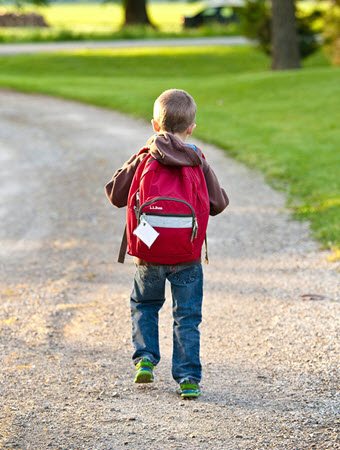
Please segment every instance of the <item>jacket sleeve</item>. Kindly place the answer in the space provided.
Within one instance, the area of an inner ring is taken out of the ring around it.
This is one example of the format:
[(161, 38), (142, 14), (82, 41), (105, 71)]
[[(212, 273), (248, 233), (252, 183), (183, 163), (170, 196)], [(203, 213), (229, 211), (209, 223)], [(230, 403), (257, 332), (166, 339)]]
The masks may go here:
[(133, 155), (121, 168), (117, 170), (113, 176), (112, 180), (106, 184), (105, 189), (106, 195), (110, 202), (115, 206), (119, 208), (124, 207), (127, 205), (128, 196), (130, 188), (134, 175), (139, 164), (146, 155), (146, 153), (139, 155)]
[(217, 178), (215, 174), (207, 162), (203, 159), (203, 171), (205, 178), (207, 186), (209, 196), (210, 204), (210, 215), (214, 216), (220, 213), (228, 206), (229, 202), (228, 196), (223, 188), (221, 188)]

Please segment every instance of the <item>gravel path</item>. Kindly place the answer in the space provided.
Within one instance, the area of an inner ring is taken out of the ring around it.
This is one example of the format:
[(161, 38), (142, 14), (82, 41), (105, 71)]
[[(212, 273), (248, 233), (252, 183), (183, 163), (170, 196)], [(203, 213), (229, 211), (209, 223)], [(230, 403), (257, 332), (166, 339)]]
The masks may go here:
[(166, 302), (160, 320), (162, 359), (155, 372), (156, 380), (152, 386), (137, 386), (132, 383), (134, 368), (131, 362), (130, 322), (128, 301), (135, 267), (129, 257), (125, 265), (116, 264), (115, 259), (123, 227), (125, 211), (113, 209), (105, 197), (103, 187), (118, 167), (147, 140), (151, 131), (149, 125), (110, 111), (51, 98), (0, 91), (0, 272), (0, 348), (1, 364), (0, 387), (0, 448), (97, 450), (122, 449), (340, 449), (339, 348), (340, 299), (339, 288), (339, 264), (326, 262), (327, 252), (319, 251), (318, 244), (310, 239), (308, 225), (293, 221), (284, 207), (284, 197), (267, 186), (260, 176), (225, 156), (223, 152), (211, 146), (200, 144), (232, 201), (227, 212), (211, 220), (209, 227), (210, 264), (205, 267), (204, 319), (201, 326), (204, 373), (201, 397), (195, 401), (181, 401), (170, 373), (172, 327), (170, 301)]

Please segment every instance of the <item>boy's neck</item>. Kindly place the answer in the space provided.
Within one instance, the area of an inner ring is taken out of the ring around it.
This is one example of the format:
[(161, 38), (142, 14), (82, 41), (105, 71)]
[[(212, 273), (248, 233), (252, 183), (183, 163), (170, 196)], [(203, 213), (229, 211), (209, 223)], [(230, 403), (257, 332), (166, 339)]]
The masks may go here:
[[(182, 133), (171, 133), (172, 134), (178, 138), (184, 143), (186, 142), (188, 136), (186, 132)], [(170, 132), (165, 131), (165, 133), (169, 133)], [(162, 132), (164, 131), (159, 131)]]
[(178, 133), (173, 134), (177, 137), (184, 143), (186, 142), (188, 135), (185, 133), (182, 134)]

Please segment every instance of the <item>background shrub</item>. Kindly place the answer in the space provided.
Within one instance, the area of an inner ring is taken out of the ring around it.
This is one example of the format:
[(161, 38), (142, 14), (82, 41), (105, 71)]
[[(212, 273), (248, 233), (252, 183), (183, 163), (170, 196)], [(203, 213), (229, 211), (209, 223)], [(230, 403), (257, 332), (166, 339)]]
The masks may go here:
[(332, 0), (331, 4), (325, 13), (325, 25), (323, 34), (325, 39), (326, 50), (330, 58), (333, 65), (340, 66), (340, 0)]

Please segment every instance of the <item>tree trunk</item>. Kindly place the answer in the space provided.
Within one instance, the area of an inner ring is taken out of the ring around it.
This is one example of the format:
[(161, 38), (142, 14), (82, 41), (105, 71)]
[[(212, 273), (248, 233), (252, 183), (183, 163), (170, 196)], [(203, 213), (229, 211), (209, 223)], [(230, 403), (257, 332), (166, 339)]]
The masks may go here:
[(295, 20), (295, 4), (294, 0), (272, 0), (272, 70), (296, 69), (301, 67)]
[(147, 0), (124, 0), (123, 4), (125, 13), (125, 19), (124, 26), (129, 25), (141, 24), (148, 25), (152, 25), (148, 17), (146, 6)]

